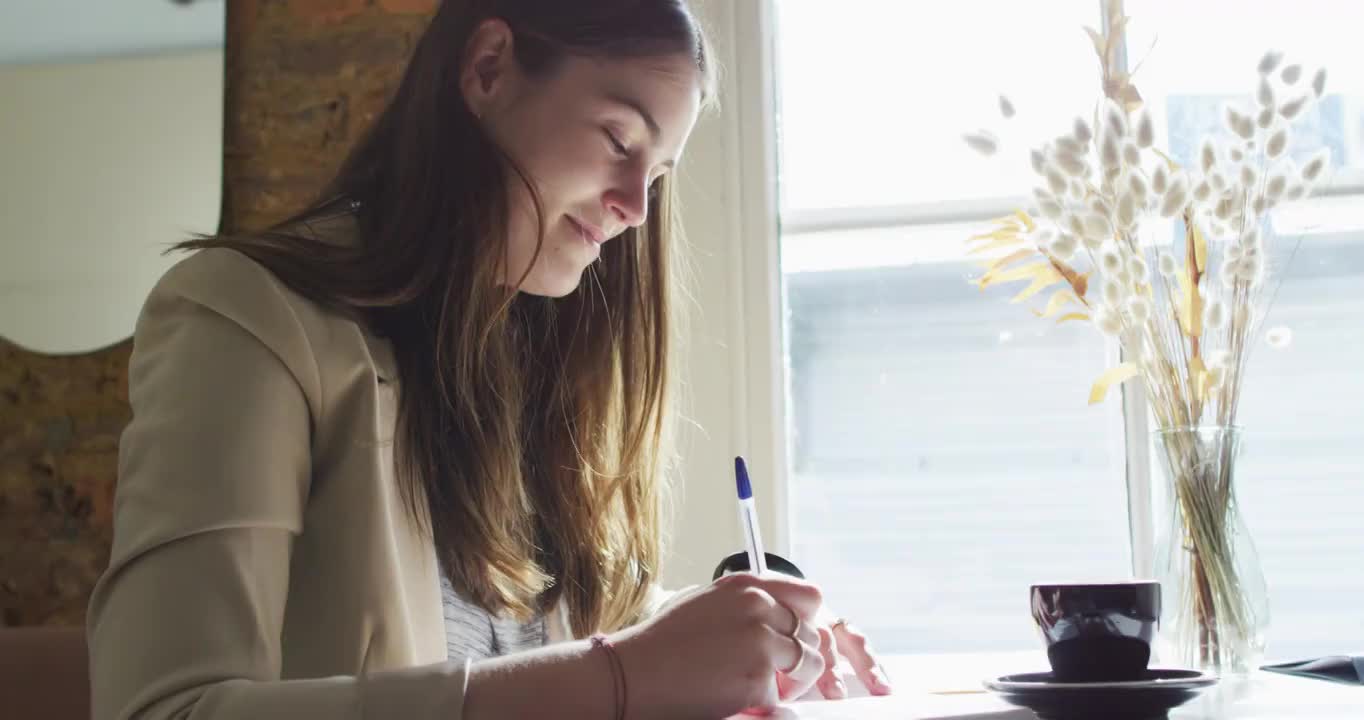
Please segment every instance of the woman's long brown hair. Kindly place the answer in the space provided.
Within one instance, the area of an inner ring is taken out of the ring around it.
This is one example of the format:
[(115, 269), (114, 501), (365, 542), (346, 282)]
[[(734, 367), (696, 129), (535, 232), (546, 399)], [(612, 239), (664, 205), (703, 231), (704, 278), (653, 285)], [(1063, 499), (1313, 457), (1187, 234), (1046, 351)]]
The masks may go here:
[[(683, 0), (445, 0), (428, 26), (389, 105), (313, 205), (270, 229), (182, 242), (180, 249), (226, 247), (249, 255), (302, 295), (355, 316), (393, 343), (399, 371), (399, 407), (394, 453), (399, 484), (414, 519), (433, 536), (442, 568), (457, 590), (490, 612), (527, 618), (565, 600), (574, 634), (616, 629), (637, 620), (663, 554), (670, 391), (671, 306), (678, 245), (672, 180), (665, 175), (651, 187), (647, 222), (608, 244), (575, 293), (557, 300), (517, 294), (503, 283), (508, 205), (506, 173), (515, 173), (540, 203), (528, 178), (482, 131), (458, 88), (462, 50), (480, 21), (498, 16), (513, 29), (516, 59), (529, 74), (550, 72), (564, 56), (633, 57), (686, 53), (695, 58), (707, 101), (715, 81), (703, 35)], [(353, 211), (359, 240), (345, 245), (316, 240), (293, 230), (311, 221)]]

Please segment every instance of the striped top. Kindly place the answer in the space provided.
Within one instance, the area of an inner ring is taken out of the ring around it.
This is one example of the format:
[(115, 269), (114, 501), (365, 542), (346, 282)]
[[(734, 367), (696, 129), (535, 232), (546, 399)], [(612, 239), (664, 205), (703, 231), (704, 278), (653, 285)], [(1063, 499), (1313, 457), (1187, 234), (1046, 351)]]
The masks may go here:
[(451, 659), (464, 658), (475, 661), (542, 647), (548, 642), (546, 618), (542, 615), (524, 624), (512, 618), (496, 617), (460, 596), (442, 572), (441, 587), (445, 625), (447, 657)]
[[(494, 616), (465, 598), (455, 590), (442, 571), (440, 580), (448, 660), (467, 658), (474, 661), (530, 650), (551, 644), (575, 639), (570, 627), (566, 605), (561, 601), (549, 612), (524, 623), (508, 618)], [(698, 586), (688, 586), (675, 591), (666, 591), (655, 584), (650, 586), (644, 603), (643, 616), (648, 617), (654, 615), (670, 604), (696, 590)]]

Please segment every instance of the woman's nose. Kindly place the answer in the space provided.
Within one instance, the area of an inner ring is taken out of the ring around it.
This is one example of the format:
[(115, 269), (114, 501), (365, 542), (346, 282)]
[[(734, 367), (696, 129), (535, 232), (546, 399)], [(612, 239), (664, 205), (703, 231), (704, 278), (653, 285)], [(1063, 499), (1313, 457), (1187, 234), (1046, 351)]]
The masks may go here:
[(629, 227), (637, 227), (643, 224), (647, 217), (647, 183), (641, 179), (637, 179), (627, 185), (623, 184), (609, 191), (604, 198), (604, 202), (609, 212), (619, 221)]

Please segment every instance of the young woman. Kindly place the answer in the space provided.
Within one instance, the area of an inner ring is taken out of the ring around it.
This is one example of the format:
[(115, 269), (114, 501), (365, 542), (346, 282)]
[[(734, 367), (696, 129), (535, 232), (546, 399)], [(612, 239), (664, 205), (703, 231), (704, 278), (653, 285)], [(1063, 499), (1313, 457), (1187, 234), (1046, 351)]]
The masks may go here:
[(138, 323), (129, 380), (134, 419), (122, 438), (113, 559), (91, 598), (89, 626), (95, 718), (588, 718), (719, 717), (817, 689), (828, 698), (845, 694), (833, 664), (842, 656), (873, 693), (889, 692), (861, 636), (842, 623), (826, 624), (817, 588), (793, 579), (734, 575), (666, 601), (657, 586), (667, 470), (674, 231), (671, 175), (699, 113), (712, 97), (713, 69), (702, 34), (682, 0), (446, 0), (431, 22), (390, 105), (315, 205), (269, 231), (185, 243), (198, 251), (167, 273), (149, 296)]

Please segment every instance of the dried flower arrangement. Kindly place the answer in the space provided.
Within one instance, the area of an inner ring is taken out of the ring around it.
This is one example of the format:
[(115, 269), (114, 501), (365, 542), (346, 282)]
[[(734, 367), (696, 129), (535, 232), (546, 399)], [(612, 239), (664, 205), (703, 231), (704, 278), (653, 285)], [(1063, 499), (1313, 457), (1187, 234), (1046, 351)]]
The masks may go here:
[[(1123, 31), (1128, 19), (1110, 11), (1104, 33), (1088, 28), (1102, 69), (1103, 95), (1090, 119), (1077, 118), (1072, 127), (1029, 153), (1038, 181), (1031, 208), (997, 220), (989, 231), (970, 238), (971, 252), (985, 258), (979, 288), (1028, 281), (1011, 301), (1021, 304), (1049, 290), (1050, 296), (1034, 314), (1060, 322), (1088, 322), (1121, 345), (1124, 361), (1103, 374), (1091, 387), (1090, 404), (1101, 402), (1111, 387), (1134, 377), (1143, 382), (1173, 505), (1156, 557), (1170, 612), (1162, 633), (1172, 636), (1186, 664), (1226, 671), (1247, 669), (1263, 648), (1267, 611), (1258, 564), (1235, 505), (1234, 470), (1240, 435), (1236, 423), (1248, 356), (1274, 294), (1267, 277), (1272, 213), (1284, 204), (1307, 197), (1324, 178), (1331, 158), (1327, 149), (1319, 149), (1299, 166), (1288, 154), (1295, 125), (1325, 93), (1326, 70), (1307, 76), (1301, 65), (1285, 63), (1281, 53), (1267, 52), (1256, 66), (1257, 85), (1253, 100), (1224, 107), (1221, 135), (1205, 138), (1186, 168), (1155, 147), (1154, 122), (1129, 74), (1115, 68), (1116, 39)], [(1165, 227), (1178, 222), (1183, 240), (1172, 253), (1143, 238), (1142, 228)], [(964, 136), (969, 146), (988, 156), (1000, 149), (995, 134), (981, 130)], [(1013, 103), (1001, 96), (1000, 111), (1005, 120), (1015, 115)]]

